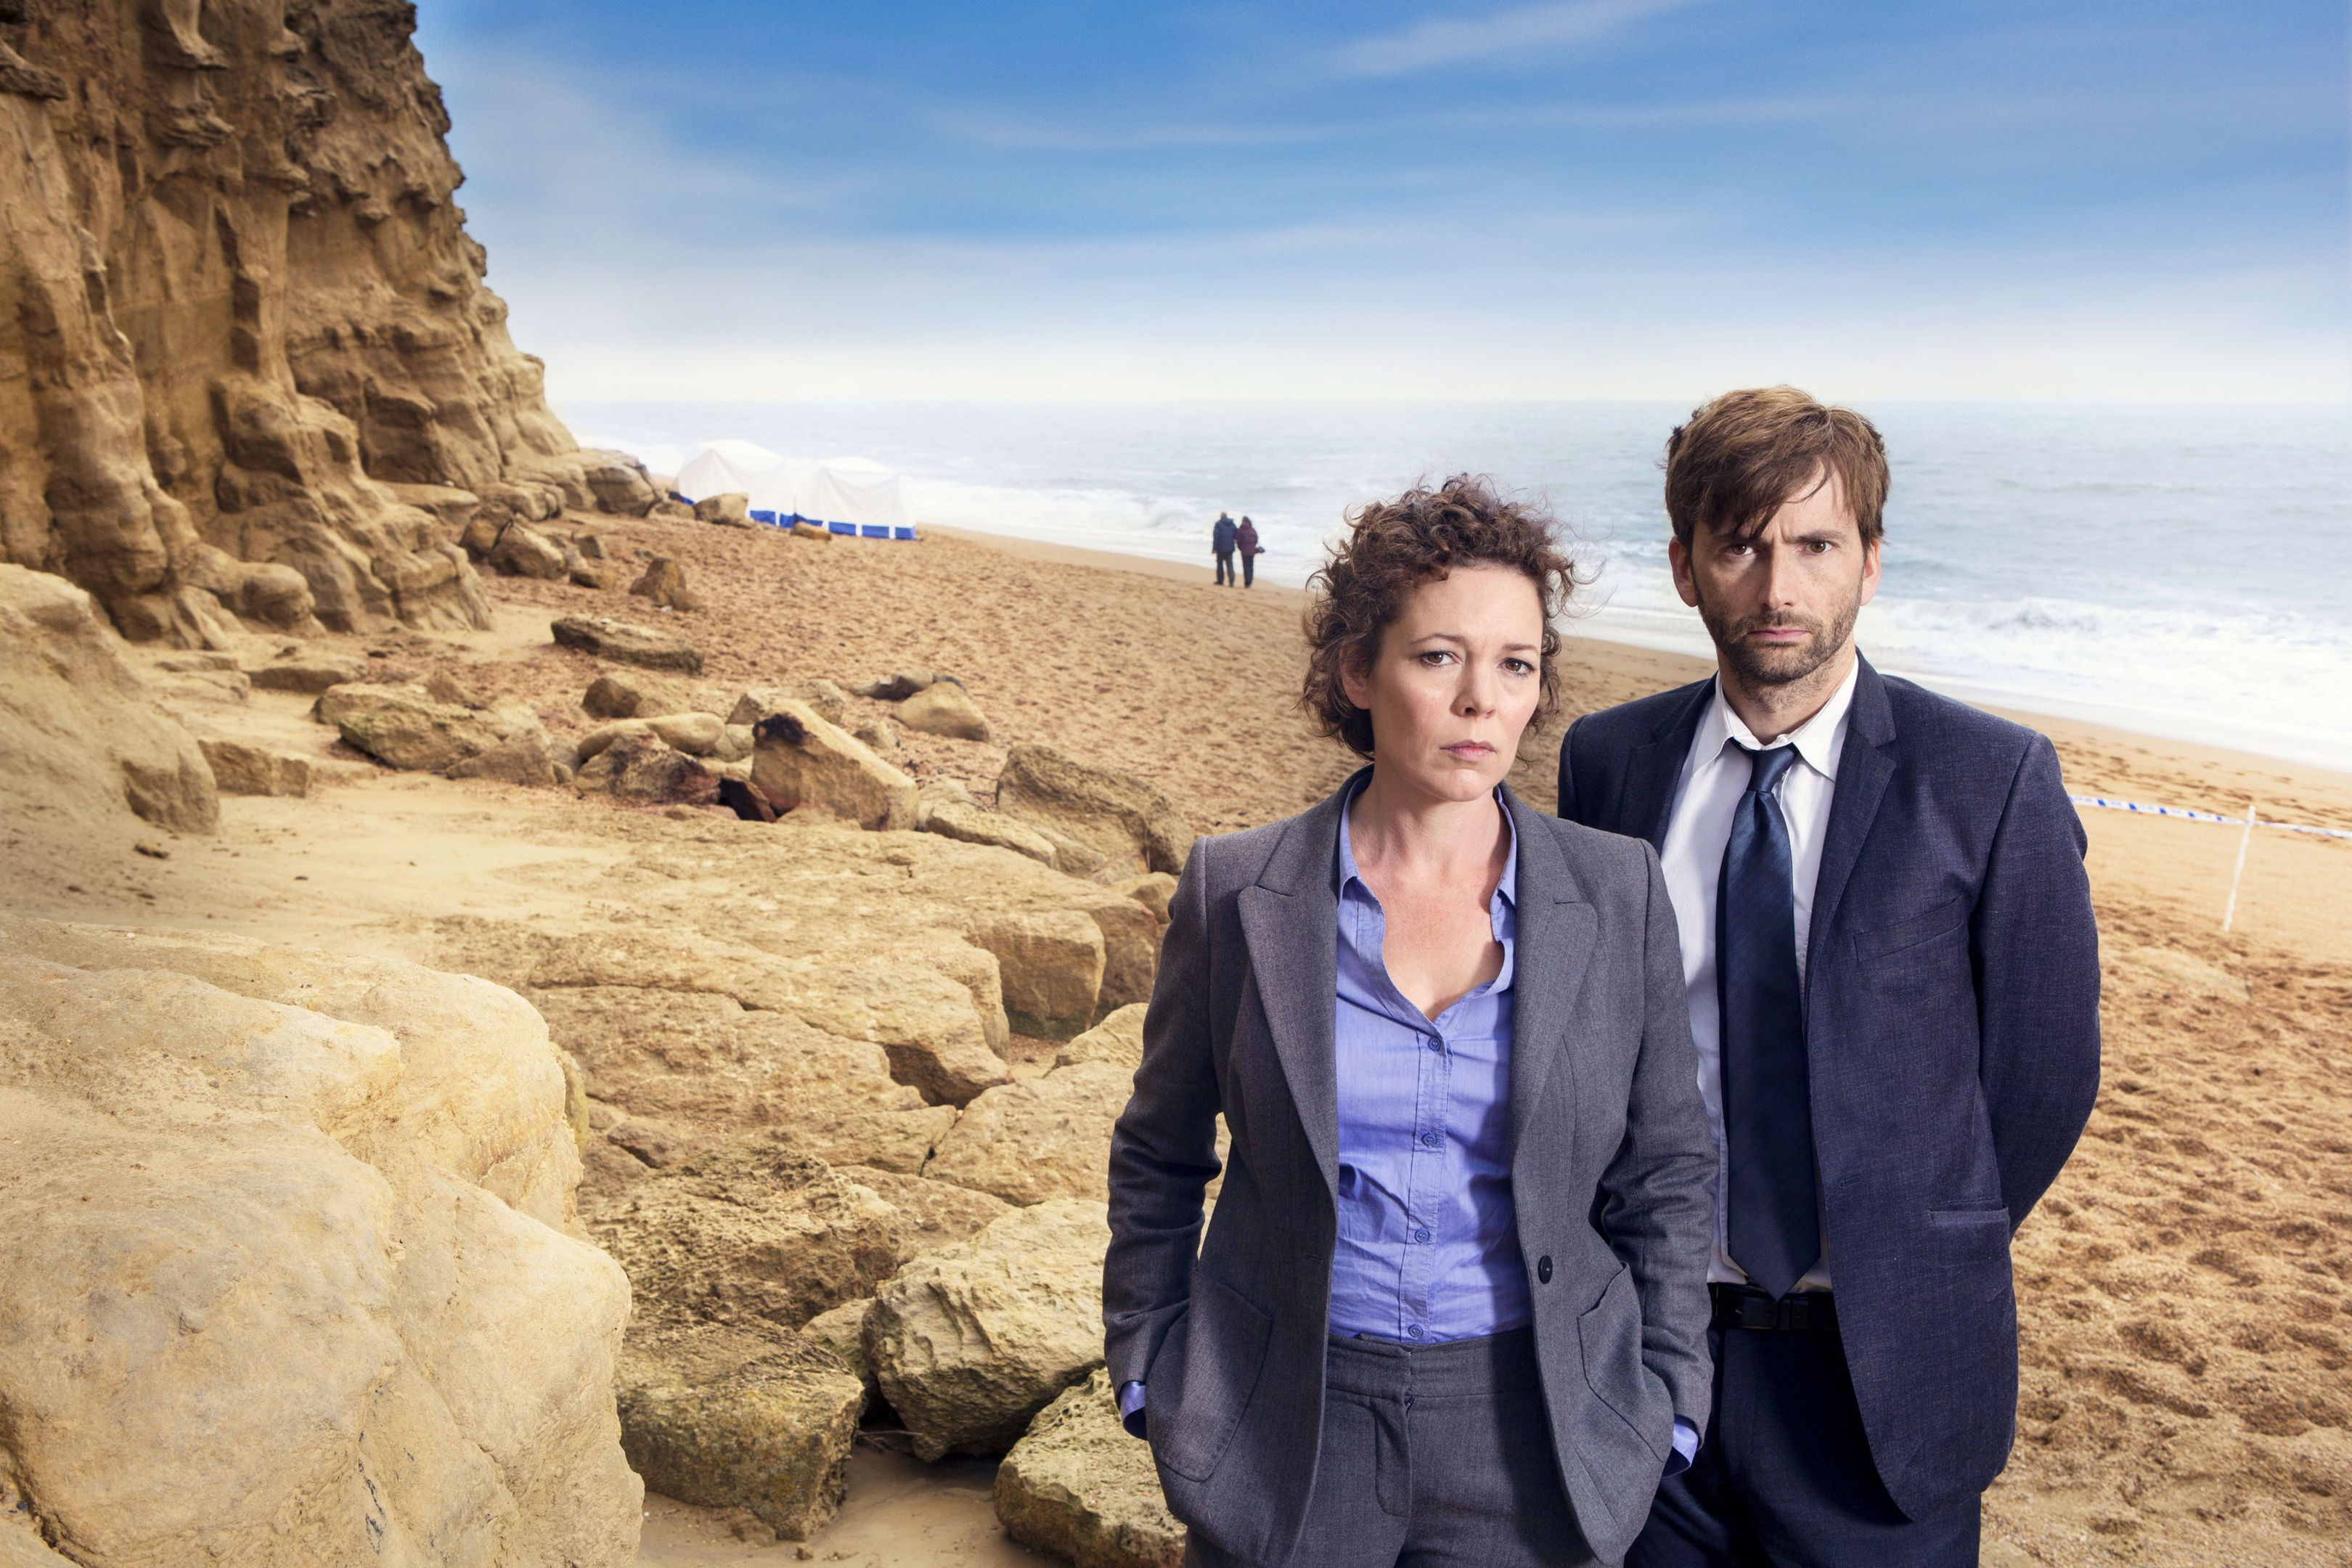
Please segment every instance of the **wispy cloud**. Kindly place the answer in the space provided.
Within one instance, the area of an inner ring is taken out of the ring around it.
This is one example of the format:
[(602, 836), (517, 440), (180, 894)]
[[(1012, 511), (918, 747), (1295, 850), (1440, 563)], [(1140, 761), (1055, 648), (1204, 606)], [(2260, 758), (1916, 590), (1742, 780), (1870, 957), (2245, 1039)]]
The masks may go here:
[(1430, 18), (1394, 33), (1360, 38), (1340, 49), (1336, 62), (1344, 74), (1370, 77), (1399, 76), (1443, 66), (1535, 49), (1596, 41), (1649, 17), (1689, 7), (1700, 0), (1559, 0), (1553, 3), (1516, 7), (1476, 18)]

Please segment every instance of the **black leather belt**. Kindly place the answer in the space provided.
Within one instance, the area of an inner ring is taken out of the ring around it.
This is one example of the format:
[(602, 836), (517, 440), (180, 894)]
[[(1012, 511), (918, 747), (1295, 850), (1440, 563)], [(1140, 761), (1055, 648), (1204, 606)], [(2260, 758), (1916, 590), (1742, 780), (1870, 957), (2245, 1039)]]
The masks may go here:
[(1713, 1308), (1712, 1325), (1718, 1329), (1786, 1332), (1836, 1331), (1838, 1327), (1834, 1300), (1829, 1292), (1796, 1293), (1776, 1299), (1751, 1286), (1715, 1282), (1709, 1287)]

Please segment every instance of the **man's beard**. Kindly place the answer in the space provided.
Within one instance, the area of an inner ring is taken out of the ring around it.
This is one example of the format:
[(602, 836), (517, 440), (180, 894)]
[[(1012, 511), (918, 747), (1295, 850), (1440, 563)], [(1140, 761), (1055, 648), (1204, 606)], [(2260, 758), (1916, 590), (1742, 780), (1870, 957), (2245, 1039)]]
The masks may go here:
[[(1801, 681), (1824, 667), (1849, 640), (1862, 604), (1858, 594), (1843, 606), (1835, 619), (1829, 623), (1794, 612), (1766, 613), (1730, 621), (1701, 598), (1698, 607), (1705, 625), (1722, 657), (1743, 679), (1757, 686), (1784, 686)], [(1784, 645), (1755, 644), (1746, 638), (1759, 629), (1799, 627), (1810, 634), (1802, 642)]]

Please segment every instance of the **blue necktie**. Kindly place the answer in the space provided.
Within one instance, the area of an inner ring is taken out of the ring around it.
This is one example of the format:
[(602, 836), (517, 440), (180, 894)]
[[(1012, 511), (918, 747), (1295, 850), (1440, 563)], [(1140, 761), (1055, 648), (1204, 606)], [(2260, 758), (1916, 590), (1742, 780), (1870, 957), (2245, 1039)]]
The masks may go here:
[(1786, 1294), (1819, 1258), (1820, 1243), (1801, 986), (1796, 958), (1790, 839), (1776, 791), (1798, 754), (1793, 745), (1750, 752), (1751, 782), (1738, 802), (1722, 867), (1716, 916), (1721, 1085), (1729, 1166), (1727, 1215), (1729, 1253), (1755, 1285), (1777, 1297)]

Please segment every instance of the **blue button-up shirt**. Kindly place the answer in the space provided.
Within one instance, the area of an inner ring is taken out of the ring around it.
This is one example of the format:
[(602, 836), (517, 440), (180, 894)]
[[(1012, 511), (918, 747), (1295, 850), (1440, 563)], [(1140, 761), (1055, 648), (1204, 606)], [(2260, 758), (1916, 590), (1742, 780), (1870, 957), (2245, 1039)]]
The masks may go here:
[(1489, 909), (1492, 933), (1504, 949), (1501, 971), (1430, 1020), (1397, 989), (1383, 963), (1385, 912), (1358, 871), (1344, 808), (1338, 842), (1339, 888), (1335, 1011), (1338, 1130), (1337, 1229), (1329, 1321), (1335, 1331), (1422, 1342), (1486, 1336), (1522, 1327), (1532, 1319), (1511, 1188), (1508, 1081), (1512, 1038), (1518, 840), (1506, 811), (1509, 855)]

